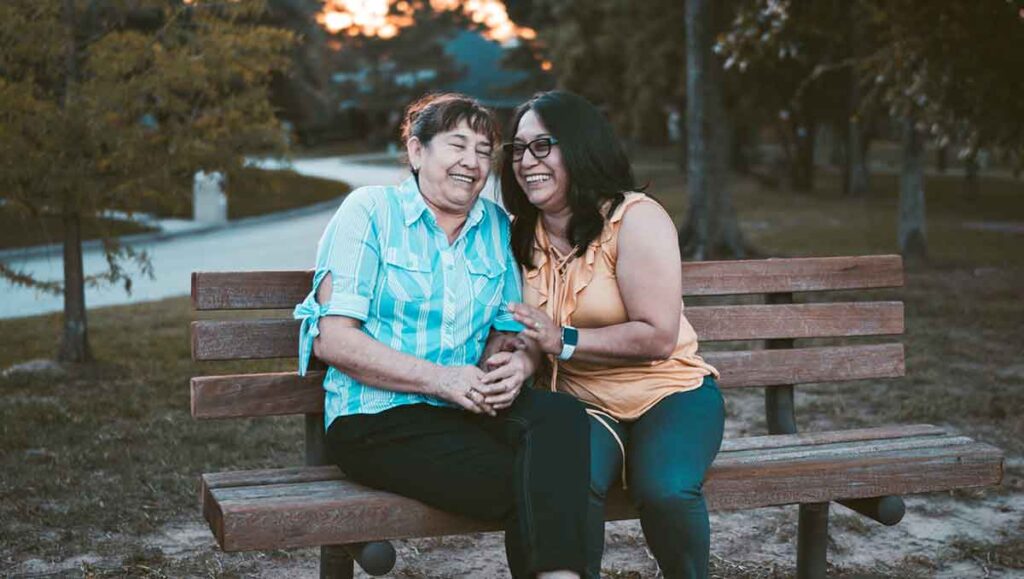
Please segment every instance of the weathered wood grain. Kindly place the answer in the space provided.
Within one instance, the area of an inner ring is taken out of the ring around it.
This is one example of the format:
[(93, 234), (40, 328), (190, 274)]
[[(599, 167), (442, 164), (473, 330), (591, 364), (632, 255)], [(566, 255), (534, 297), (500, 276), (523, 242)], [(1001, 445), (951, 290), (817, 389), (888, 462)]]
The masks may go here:
[(193, 272), (191, 282), (192, 305), (197, 310), (264, 309), (290, 309), (303, 300), (311, 289), (313, 272), (309, 270), (295, 270), (293, 271)]
[[(702, 341), (752, 340), (786, 338), (840, 337), (901, 334), (903, 330), (903, 304), (899, 302), (857, 302), (775, 305), (709, 306), (686, 308), (685, 313)], [(299, 321), (284, 319), (259, 319), (255, 320), (202, 320), (192, 322), (192, 356), (196, 361), (296, 357)]]
[(688, 262), (683, 264), (684, 296), (780, 293), (901, 287), (904, 283), (902, 259), (899, 255), (874, 255), (869, 256), (766, 259), (728, 261)]
[(832, 303), (696, 307), (686, 308), (685, 313), (702, 342), (717, 341), (794, 338), (840, 337), (902, 334), (904, 330), (903, 315), (903, 304), (899, 302), (857, 302), (853, 303)]
[[(688, 262), (682, 264), (683, 295), (721, 295), (863, 289), (898, 287), (903, 285), (902, 258), (897, 255), (769, 259), (728, 261)], [(304, 299), (311, 289), (312, 271), (195, 272), (192, 276), (192, 301), (196, 310), (241, 309), (289, 309)]]
[[(747, 445), (738, 441), (734, 449), (724, 449), (710, 471), (705, 488), (711, 508), (742, 509), (764, 506), (933, 491), (992, 484), (1001, 480), (1003, 456), (999, 449), (961, 437), (944, 435), (929, 426), (921, 426), (828, 433), (764, 437)], [(308, 546), (497, 530), (497, 522), (476, 521), (438, 511), (411, 499), (364, 487), (341, 477), (339, 472), (321, 469), (312, 477), (295, 471), (281, 477), (266, 471), (233, 476), (236, 483), (246, 478), (255, 484), (205, 488), (219, 512), (210, 522), (223, 548), (227, 551)], [(614, 493), (609, 506), (609, 519), (634, 518), (636, 514), (622, 493)]]
[[(896, 425), (845, 430), (813, 432), (785, 435), (752, 436), (723, 441), (721, 452), (737, 452), (770, 449), (805, 449), (813, 446), (852, 442), (920, 438), (935, 436), (950, 436), (941, 427), (925, 424), (912, 425)], [(345, 475), (335, 466), (302, 466), (286, 468), (245, 470), (202, 474), (202, 493), (210, 489), (217, 489), (339, 480), (346, 479)]]
[[(756, 387), (779, 385), (876, 379), (897, 377), (904, 375), (904, 353), (902, 343), (809, 348), (788, 350), (765, 350), (709, 352), (704, 357), (721, 372), (720, 387), (725, 388)], [(292, 372), (196, 377), (191, 380), (191, 409), (193, 418), (207, 419), (299, 414), (321, 412), (323, 407), (322, 372), (310, 372), (303, 378)]]
[(309, 372), (304, 378), (293, 372), (195, 377), (191, 379), (191, 405), (192, 417), (201, 419), (250, 417), (314, 413), (323, 412), (323, 392), (322, 383), (324, 372)]

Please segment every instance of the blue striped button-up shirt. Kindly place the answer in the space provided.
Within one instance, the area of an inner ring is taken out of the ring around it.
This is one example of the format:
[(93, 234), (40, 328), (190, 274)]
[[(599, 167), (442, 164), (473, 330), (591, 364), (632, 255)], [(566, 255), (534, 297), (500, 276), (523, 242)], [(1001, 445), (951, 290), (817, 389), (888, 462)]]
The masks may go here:
[[(397, 187), (362, 187), (348, 195), (326, 228), (319, 243), (312, 292), (295, 308), (294, 317), (302, 320), (299, 343), (299, 373), (305, 376), (321, 316), (340, 315), (362, 320), (362, 332), (392, 348), (443, 366), (477, 365), (491, 329), (516, 332), (522, 328), (508, 313), (507, 304), (521, 300), (520, 273), (510, 250), (510, 222), (504, 211), (490, 200), (477, 199), (457, 239), (451, 245), (421, 195), (414, 179), (410, 178)], [(338, 416), (378, 413), (401, 405), (421, 403), (450, 407), (448, 402), (422, 394), (397, 392), (362, 384), (334, 367), (328, 367), (323, 383), (325, 391), (325, 427)], [(318, 304), (315, 291), (329, 272), (333, 289), (329, 303)]]

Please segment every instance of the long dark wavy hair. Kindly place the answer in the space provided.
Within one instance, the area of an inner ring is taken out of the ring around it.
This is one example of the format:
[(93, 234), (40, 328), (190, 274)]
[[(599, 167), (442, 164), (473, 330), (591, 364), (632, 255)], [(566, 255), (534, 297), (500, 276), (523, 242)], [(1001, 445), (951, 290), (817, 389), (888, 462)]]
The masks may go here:
[[(568, 227), (569, 242), (576, 248), (576, 256), (582, 256), (589, 245), (602, 231), (606, 220), (600, 209), (610, 201), (610, 206), (606, 215), (610, 216), (622, 202), (625, 192), (643, 190), (636, 185), (629, 160), (611, 125), (597, 108), (583, 97), (566, 91), (541, 92), (517, 108), (509, 124), (507, 135), (514, 139), (521, 117), (530, 110), (535, 112), (549, 133), (557, 139), (569, 181), (568, 201), (572, 214)], [(513, 252), (518, 262), (529, 269), (533, 268), (533, 242), (539, 210), (531, 204), (516, 179), (511, 155), (505, 155), (502, 161), (501, 180), (503, 202), (507, 210), (514, 216), (511, 239)]]

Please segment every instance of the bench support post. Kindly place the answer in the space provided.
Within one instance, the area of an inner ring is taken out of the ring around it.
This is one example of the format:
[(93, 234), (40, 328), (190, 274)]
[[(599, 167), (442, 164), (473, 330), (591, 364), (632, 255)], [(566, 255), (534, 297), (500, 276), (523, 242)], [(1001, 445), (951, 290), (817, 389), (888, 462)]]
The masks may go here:
[(799, 518), (797, 556), (797, 579), (822, 579), (826, 577), (827, 564), (828, 522), (829, 503), (800, 504), (799, 509)]
[[(821, 579), (826, 578), (828, 534), (828, 519), (829, 503), (799, 504), (797, 551), (797, 579)], [(770, 434), (794, 434), (798, 432), (795, 415), (794, 389), (792, 384), (765, 388), (766, 420)], [(765, 304), (793, 304), (793, 293), (765, 294)], [(795, 347), (795, 339), (775, 339), (765, 341), (765, 349), (791, 349)]]
[(766, 423), (770, 434), (792, 434), (797, 432), (794, 404), (794, 389), (791, 385), (766, 388), (765, 393)]
[(324, 419), (324, 414), (305, 414), (305, 465), (310, 466), (324, 465), (328, 463), (325, 444)]
[[(342, 545), (323, 545), (320, 549), (320, 579), (352, 579), (354, 575), (354, 562), (352, 556)], [(305, 414), (305, 463), (310, 466), (326, 464), (328, 461), (326, 451), (323, 414)]]
[(324, 545), (320, 549), (320, 579), (353, 579), (354, 575), (354, 562), (352, 557), (344, 547), (335, 545), (329, 546)]
[[(358, 562), (365, 572), (373, 576), (383, 575), (391, 571), (396, 561), (396, 552), (389, 541), (373, 541), (375, 542), (344, 545), (323, 545), (320, 549), (320, 579), (352, 579), (354, 575), (354, 562)], [(311, 466), (328, 464), (326, 446), (323, 414), (306, 414), (305, 419), (305, 464)]]
[[(795, 416), (794, 389), (793, 385), (781, 385), (765, 388), (765, 405), (767, 426), (770, 434), (794, 434), (798, 432)], [(765, 294), (765, 304), (793, 304), (793, 294), (789, 293)], [(795, 339), (770, 339), (765, 341), (765, 349), (791, 349), (795, 347)]]

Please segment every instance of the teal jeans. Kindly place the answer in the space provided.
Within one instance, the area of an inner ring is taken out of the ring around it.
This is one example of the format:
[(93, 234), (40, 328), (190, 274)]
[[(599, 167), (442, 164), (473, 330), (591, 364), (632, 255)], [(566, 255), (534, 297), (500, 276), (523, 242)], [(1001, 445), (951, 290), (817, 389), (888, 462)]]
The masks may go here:
[[(604, 417), (604, 423), (613, 428), (626, 449), (628, 493), (640, 514), (641, 524), (648, 544), (666, 578), (704, 578), (708, 576), (710, 532), (708, 513), (702, 491), (704, 477), (720, 448), (724, 425), (724, 409), (722, 396), (713, 377), (708, 376), (698, 389), (669, 395), (634, 422), (615, 422)], [(622, 458), (619, 445), (607, 428), (591, 414), (591, 483), (587, 528), (587, 578), (599, 579), (604, 542), (604, 506), (608, 490), (614, 484), (621, 484)]]

